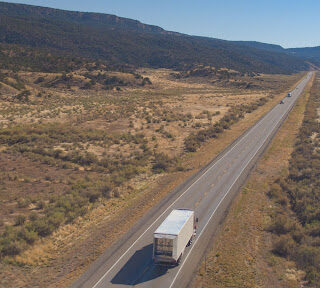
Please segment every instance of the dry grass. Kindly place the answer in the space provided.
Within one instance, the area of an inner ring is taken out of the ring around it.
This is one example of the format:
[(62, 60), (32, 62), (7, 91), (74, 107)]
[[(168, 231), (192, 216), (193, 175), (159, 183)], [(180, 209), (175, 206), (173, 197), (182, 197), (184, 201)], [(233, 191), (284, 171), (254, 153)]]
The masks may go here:
[[(54, 123), (61, 123), (84, 129), (100, 130), (110, 135), (126, 133), (136, 134), (141, 132), (145, 137), (149, 149), (158, 153), (162, 152), (172, 157), (181, 156), (184, 151), (184, 139), (191, 133), (207, 127), (216, 122), (233, 106), (251, 103), (262, 97), (268, 97), (274, 95), (296, 80), (300, 76), (265, 75), (258, 78), (265, 78), (260, 89), (241, 89), (217, 87), (208, 81), (196, 83), (185, 80), (177, 80), (170, 77), (173, 71), (164, 69), (154, 70), (148, 69), (141, 72), (144, 77), (148, 76), (154, 85), (143, 87), (126, 87), (120, 92), (105, 91), (97, 87), (93, 90), (75, 90), (58, 87), (49, 88), (44, 85), (60, 75), (55, 73), (45, 73), (19, 72), (17, 78), (23, 80), (25, 84), (32, 92), (28, 103), (12, 102), (12, 97), (3, 90), (0, 105), (0, 127), (13, 127), (18, 124), (28, 124), (32, 125)], [(29, 160), (22, 156), (17, 158), (16, 154), (3, 154), (7, 147), (3, 145), (1, 155), (3, 159), (1, 164), (5, 170), (15, 169), (14, 165), (21, 167), (15, 172), (7, 172), (8, 176), (2, 178), (2, 187), (11, 189), (10, 201), (5, 193), (0, 194), (0, 199), (9, 200), (1, 203), (2, 216), (6, 223), (12, 223), (16, 213), (8, 213), (17, 197), (32, 198), (36, 194), (47, 200), (49, 193), (42, 183), (47, 181), (45, 177), (49, 175), (56, 181), (65, 182), (64, 171), (59, 172), (59, 169), (53, 169), (38, 162), (31, 163), (34, 159)], [(139, 150), (136, 144), (122, 142), (109, 144), (93, 141), (80, 143), (55, 143), (51, 148), (55, 150), (70, 151), (77, 149), (82, 153), (91, 152), (100, 159), (105, 155), (113, 159), (128, 158), (133, 153)], [(16, 182), (17, 178), (28, 178), (28, 173), (32, 179), (38, 173), (39, 177), (29, 185)], [(133, 78), (132, 74), (116, 72), (109, 72), (110, 75), (115, 75), (124, 79)], [(73, 78), (82, 78), (83, 71), (74, 72)], [(45, 81), (37, 84), (33, 83), (40, 77), (44, 77)], [(17, 82), (12, 77), (7, 78), (8, 83)], [(270, 88), (270, 82), (274, 82), (274, 89)], [(36, 97), (39, 92), (43, 93), (41, 97)], [(40, 195), (37, 190), (45, 190)], [(17, 94), (18, 90), (10, 86)], [(27, 190), (29, 195), (23, 195)], [(30, 170), (31, 165), (36, 168)], [(78, 167), (81, 171), (84, 167)], [(216, 111), (221, 114), (215, 115)], [(48, 170), (47, 174), (42, 172)]]
[[(111, 135), (122, 133), (144, 133), (149, 149), (181, 157), (181, 166), (188, 169), (180, 172), (174, 171), (161, 174), (156, 174), (146, 171), (128, 181), (118, 188), (120, 197), (100, 200), (91, 206), (88, 213), (71, 224), (60, 227), (56, 232), (19, 256), (8, 260), (25, 266), (22, 268), (2, 263), (1, 267), (3, 279), (1, 284), (22, 287), (28, 284), (32, 286), (47, 283), (48, 279), (42, 279), (41, 275), (48, 274), (53, 287), (64, 287), (77, 276), (106, 248), (130, 228), (133, 223), (172, 189), (205, 164), (253, 124), (285, 95), (289, 87), (293, 85), (302, 75), (286, 76), (260, 76), (269, 78), (259, 90), (248, 90), (218, 87), (206, 82), (197, 84), (182, 80), (171, 80), (169, 70), (145, 70), (143, 74), (151, 79), (153, 85), (145, 87), (127, 87), (118, 92), (98, 90), (90, 91), (39, 87), (32, 83), (40, 74), (26, 73), (20, 77), (26, 80), (35, 92), (39, 90), (52, 97), (38, 98), (31, 95), (31, 103), (13, 103), (4, 99), (0, 103), (4, 113), (2, 128), (21, 121), (29, 123), (41, 123), (59, 122), (73, 125), (82, 129), (88, 128), (105, 131)], [(4, 158), (3, 166), (8, 168), (8, 175), (2, 179), (1, 186), (10, 189), (11, 193), (8, 199), (6, 190), (0, 193), (2, 213), (7, 224), (11, 223), (17, 214), (28, 214), (35, 210), (31, 203), (28, 207), (17, 208), (17, 198), (40, 198), (46, 201), (53, 195), (57, 195), (70, 185), (75, 183), (86, 175), (93, 181), (101, 181), (103, 173), (92, 171), (90, 167), (80, 167), (63, 169), (24, 157), (2, 151), (0, 156)], [(218, 121), (231, 106), (251, 102), (263, 96), (276, 96), (264, 105), (224, 132), (220, 138), (206, 143), (195, 154), (184, 154), (183, 141), (186, 136), (202, 127), (195, 127), (196, 122), (204, 126)], [(104, 153), (113, 158), (126, 157), (131, 153), (140, 149), (131, 143), (111, 143), (86, 142), (82, 143), (59, 143), (54, 146), (63, 150), (74, 149), (75, 145), (82, 151), (89, 151), (101, 158)], [(190, 113), (192, 117), (185, 120), (161, 120), (166, 113), (174, 116), (181, 113), (185, 115)], [(219, 115), (213, 116), (211, 121), (201, 116), (204, 109), (212, 113), (220, 111)], [(161, 119), (160, 123), (148, 123), (147, 114), (153, 119)], [(19, 278), (14, 277), (7, 271), (15, 271)], [(267, 86), (272, 82), (275, 84), (273, 89)], [(48, 79), (55, 76), (41, 74)], [(174, 136), (169, 139), (166, 133), (170, 133)], [(29, 179), (26, 181), (17, 181), (17, 179)], [(124, 223), (123, 219), (131, 219)], [(112, 235), (106, 239), (105, 235)], [(4, 146), (1, 150), (9, 148)]]

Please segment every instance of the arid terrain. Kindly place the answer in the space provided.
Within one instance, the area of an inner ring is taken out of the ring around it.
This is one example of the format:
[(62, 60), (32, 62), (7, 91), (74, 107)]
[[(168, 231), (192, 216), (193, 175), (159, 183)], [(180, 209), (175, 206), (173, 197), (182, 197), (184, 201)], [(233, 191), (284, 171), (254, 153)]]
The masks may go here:
[[(305, 287), (320, 288), (320, 141), (320, 50), (313, 30), (319, 18), (314, 5), (291, 3), (289, 12), (261, 3), (248, 7), (241, 4), (225, 5), (191, 3), (182, 6), (169, 3), (127, 3), (125, 9), (115, 0), (111, 7), (106, 1), (93, 1), (79, 5), (38, 1), (40, 6), (0, 1), (0, 288), (67, 287), (74, 283), (79, 286), (142, 285), (179, 287), (188, 286), (192, 277), (195, 288), (224, 287)], [(198, 224), (197, 234), (190, 233), (181, 253), (175, 253), (174, 245), (164, 245), (165, 255), (181, 266), (162, 270), (151, 260), (158, 252), (153, 232), (171, 211), (180, 208), (193, 208)], [(164, 29), (173, 19), (180, 22), (178, 31)], [(228, 35), (229, 40), (214, 38), (207, 35)], [(138, 19), (150, 19), (150, 25)]]
[[(218, 70), (212, 75), (184, 74), (166, 69), (140, 69), (135, 71), (117, 72), (89, 66), (70, 73), (47, 73), (2, 71), (0, 81), (0, 156), (1, 174), (0, 181), (1, 249), (1, 286), (12, 287), (34, 287), (36, 282), (43, 286), (42, 273), (46, 273), (53, 287), (63, 287), (76, 276), (109, 245), (135, 222), (143, 213), (181, 181), (198, 169), (219, 151), (206, 152), (202, 147), (207, 141), (222, 149), (234, 138), (226, 133), (238, 123), (245, 129), (241, 123), (253, 121), (273, 105), (301, 78), (302, 74), (290, 75), (244, 74), (225, 69)], [(111, 230), (120, 222), (121, 231)], [(123, 220), (131, 213), (135, 215), (127, 221)], [(138, 214), (134, 209), (140, 208)]]

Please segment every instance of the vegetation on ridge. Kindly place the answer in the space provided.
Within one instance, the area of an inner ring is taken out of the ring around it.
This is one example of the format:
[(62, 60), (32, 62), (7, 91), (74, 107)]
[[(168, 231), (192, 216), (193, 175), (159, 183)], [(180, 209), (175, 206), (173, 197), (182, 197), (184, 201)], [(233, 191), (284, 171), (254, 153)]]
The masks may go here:
[(0, 2), (0, 43), (22, 45), (35, 49), (48, 49), (58, 57), (62, 56), (75, 57), (84, 57), (92, 59), (106, 61), (110, 64), (129, 64), (135, 66), (177, 68), (182, 69), (186, 66), (198, 64), (208, 64), (217, 67), (225, 67), (245, 72), (249, 71), (269, 73), (290, 73), (308, 69), (308, 65), (302, 59), (282, 53), (277, 53), (258, 49), (226, 41), (210, 38), (190, 36), (166, 31), (157, 27), (142, 24), (132, 20), (104, 14), (72, 12), (47, 8), (17, 4)]

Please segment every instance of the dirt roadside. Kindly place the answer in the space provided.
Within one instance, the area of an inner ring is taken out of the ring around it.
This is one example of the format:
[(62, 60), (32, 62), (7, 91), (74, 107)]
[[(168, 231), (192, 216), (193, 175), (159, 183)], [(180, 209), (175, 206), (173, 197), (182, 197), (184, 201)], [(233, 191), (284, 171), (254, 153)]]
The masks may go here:
[(307, 86), (304, 94), (297, 102), (294, 108), (278, 132), (265, 153), (259, 161), (256, 167), (232, 205), (225, 221), (221, 227), (221, 230), (204, 259), (191, 286), (195, 288), (207, 287), (303, 287), (303, 272), (296, 269), (295, 264), (275, 256), (270, 252), (272, 248), (272, 237), (266, 230), (270, 222), (270, 212), (274, 203), (266, 196), (270, 186), (279, 175), (286, 175), (288, 171), (289, 160), (295, 143), (297, 134), (302, 123), (310, 89), (312, 85), (313, 79)]

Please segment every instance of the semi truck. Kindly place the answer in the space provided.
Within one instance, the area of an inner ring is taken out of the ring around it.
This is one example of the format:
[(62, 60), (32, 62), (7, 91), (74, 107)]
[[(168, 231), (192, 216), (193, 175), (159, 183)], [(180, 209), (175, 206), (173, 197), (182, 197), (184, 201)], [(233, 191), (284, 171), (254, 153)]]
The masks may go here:
[(196, 222), (199, 220), (195, 218), (194, 211), (187, 209), (176, 209), (171, 211), (171, 212), (167, 217), (156, 230), (154, 233), (153, 246), (153, 259), (154, 263), (158, 264), (171, 265), (178, 265), (184, 252), (186, 247), (192, 244), (192, 241), (196, 234)]

